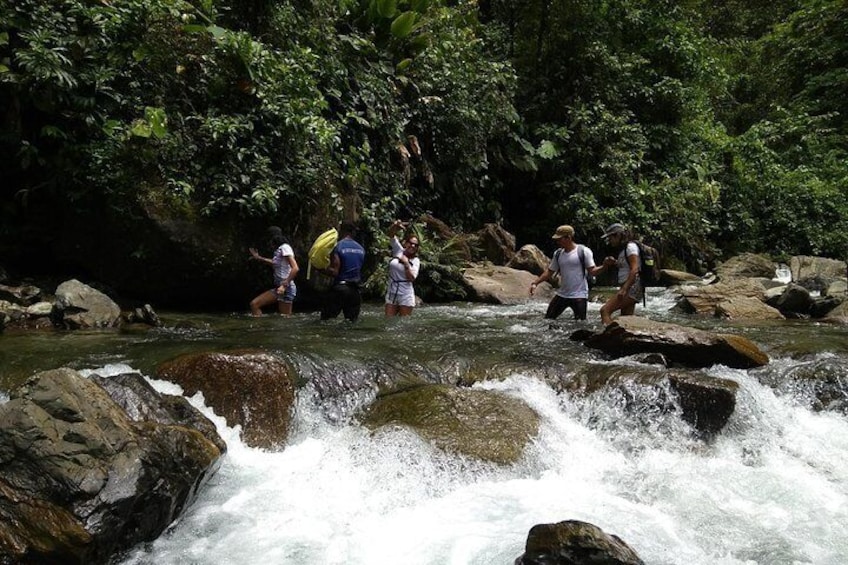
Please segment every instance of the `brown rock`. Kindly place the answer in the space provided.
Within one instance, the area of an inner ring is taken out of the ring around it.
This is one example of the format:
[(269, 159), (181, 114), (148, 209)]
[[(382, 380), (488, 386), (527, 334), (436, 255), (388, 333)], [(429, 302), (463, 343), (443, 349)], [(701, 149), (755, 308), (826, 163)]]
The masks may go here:
[(734, 368), (751, 368), (766, 365), (770, 359), (754, 343), (744, 337), (726, 334), (718, 334), (692, 328), (650, 320), (636, 316), (619, 316), (614, 325), (584, 341), (587, 346), (601, 350), (615, 357), (619, 357), (643, 353), (661, 353), (670, 363), (693, 367), (703, 367), (719, 364)]
[(201, 390), (208, 405), (214, 408), (217, 414), (224, 416), (229, 426), (242, 425), (243, 439), (248, 445), (267, 448), (282, 444), (287, 440), (294, 402), (294, 379), (291, 367), (278, 357), (260, 351), (234, 351), (227, 353), (209, 353), (188, 354), (166, 362), (157, 368), (157, 377), (180, 385), (189, 396)]

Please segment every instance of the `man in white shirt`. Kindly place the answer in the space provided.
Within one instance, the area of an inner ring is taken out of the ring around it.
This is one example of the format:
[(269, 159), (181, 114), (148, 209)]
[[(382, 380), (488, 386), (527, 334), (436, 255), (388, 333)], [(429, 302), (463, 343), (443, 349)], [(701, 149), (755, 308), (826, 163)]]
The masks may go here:
[(531, 297), (539, 284), (550, 279), (555, 273), (559, 273), (560, 285), (549, 305), (544, 318), (555, 319), (567, 308), (571, 308), (574, 313), (574, 318), (578, 320), (586, 320), (588, 296), (588, 278), (597, 275), (606, 267), (606, 262), (600, 266), (595, 265), (593, 254), (591, 249), (574, 241), (574, 228), (569, 225), (560, 225), (552, 237), (560, 248), (555, 253), (545, 272), (534, 280), (530, 287)]

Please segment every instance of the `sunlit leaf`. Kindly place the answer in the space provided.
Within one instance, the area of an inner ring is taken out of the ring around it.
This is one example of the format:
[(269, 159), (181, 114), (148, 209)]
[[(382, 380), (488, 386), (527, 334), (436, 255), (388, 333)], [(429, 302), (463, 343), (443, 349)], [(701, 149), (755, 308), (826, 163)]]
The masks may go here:
[(223, 38), (227, 34), (227, 30), (219, 26), (213, 25), (209, 25), (206, 29), (215, 39), (219, 40)]
[(536, 152), (539, 157), (546, 159), (552, 159), (559, 156), (560, 152), (554, 143), (548, 140), (543, 140), (540, 144)]
[(152, 129), (150, 125), (147, 121), (140, 119), (134, 121), (132, 126), (130, 130), (131, 134), (137, 137), (148, 138), (152, 135)]
[(150, 126), (152, 132), (155, 137), (159, 139), (163, 138), (167, 133), (167, 116), (163, 108), (145, 107), (145, 116)]
[(391, 33), (396, 37), (401, 39), (407, 37), (412, 30), (418, 15), (415, 12), (407, 11), (398, 16), (392, 23), (391, 28)]

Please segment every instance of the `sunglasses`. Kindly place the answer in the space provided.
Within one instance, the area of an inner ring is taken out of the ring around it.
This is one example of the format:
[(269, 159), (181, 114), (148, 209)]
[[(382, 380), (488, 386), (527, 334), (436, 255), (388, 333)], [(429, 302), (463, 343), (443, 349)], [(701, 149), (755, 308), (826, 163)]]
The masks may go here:
[(405, 246), (418, 248), (420, 245), (419, 243), (407, 242)]

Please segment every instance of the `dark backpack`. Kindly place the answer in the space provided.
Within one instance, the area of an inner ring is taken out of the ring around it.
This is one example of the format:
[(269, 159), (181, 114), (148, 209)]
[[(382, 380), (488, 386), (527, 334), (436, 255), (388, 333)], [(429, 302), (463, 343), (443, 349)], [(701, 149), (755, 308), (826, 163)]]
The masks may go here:
[[(596, 276), (589, 276), (586, 271), (585, 254), (584, 246), (581, 244), (577, 244), (579, 261), (580, 261), (584, 277), (587, 281), (588, 287), (591, 288), (595, 285), (596, 281)], [(558, 248), (554, 253), (553, 257), (553, 261), (556, 263), (558, 268), (559, 268), (558, 258), (562, 252), (562, 248)]]
[(639, 241), (634, 241), (639, 249), (640, 261), (640, 266), (639, 277), (643, 287), (660, 286), (660, 256), (658, 250)]

